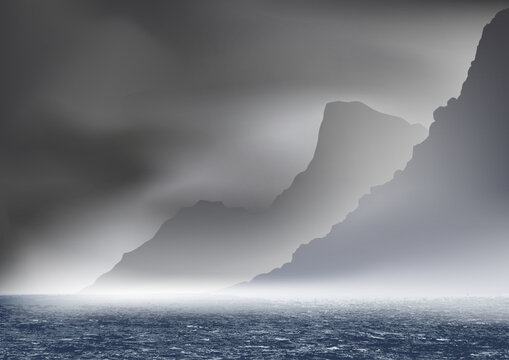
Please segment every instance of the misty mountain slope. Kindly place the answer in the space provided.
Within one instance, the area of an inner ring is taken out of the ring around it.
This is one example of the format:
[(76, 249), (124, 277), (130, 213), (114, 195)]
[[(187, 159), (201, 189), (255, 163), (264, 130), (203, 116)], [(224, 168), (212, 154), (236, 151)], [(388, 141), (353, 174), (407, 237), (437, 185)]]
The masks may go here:
[(241, 288), (253, 290), (267, 287), (273, 290), (296, 286), (299, 291), (307, 287), (317, 288), (325, 292), (353, 293), (357, 292), (386, 293), (504, 294), (509, 293), (509, 166), (507, 159), (509, 151), (509, 9), (500, 12), (485, 29), (459, 98), (450, 100), (447, 105), (436, 110), (429, 137), (414, 148), (414, 156), (403, 171), (398, 173), (392, 181), (375, 189), (361, 200), (358, 209), (347, 217), (345, 221), (335, 226), (328, 235), (300, 247), (294, 254), (291, 262), (269, 273), (258, 276)]
[(361, 195), (367, 193), (371, 186), (388, 181), (393, 177), (395, 170), (402, 168), (411, 157), (411, 147), (424, 139), (426, 133), (421, 125), (408, 125), (403, 119), (380, 113), (359, 102), (335, 102), (327, 105), (320, 131), (319, 139), (314, 156), (307, 169), (296, 176), (291, 186), (275, 199), (267, 216), (275, 219), (280, 223), (284, 222), (289, 226), (300, 228), (298, 232), (302, 241), (307, 241), (320, 230), (325, 235), (332, 225), (343, 219), (348, 213), (356, 208)]
[(100, 277), (87, 291), (189, 291), (218, 289), (251, 278), (260, 272), (267, 271), (288, 260), (291, 254), (299, 245), (313, 237), (325, 235), (331, 227), (356, 207), (360, 197), (369, 191), (370, 187), (390, 180), (396, 170), (402, 168), (410, 158), (413, 145), (426, 137), (426, 131), (421, 125), (411, 125), (399, 118), (379, 113), (360, 103), (335, 102), (327, 105), (319, 135), (316, 152), (307, 170), (298, 175), (292, 185), (274, 201), (272, 207), (261, 213), (252, 213), (240, 208), (227, 208), (222, 203), (201, 201), (192, 207), (184, 209), (163, 225), (154, 238), (133, 251), (124, 255), (120, 262), (109, 272)]

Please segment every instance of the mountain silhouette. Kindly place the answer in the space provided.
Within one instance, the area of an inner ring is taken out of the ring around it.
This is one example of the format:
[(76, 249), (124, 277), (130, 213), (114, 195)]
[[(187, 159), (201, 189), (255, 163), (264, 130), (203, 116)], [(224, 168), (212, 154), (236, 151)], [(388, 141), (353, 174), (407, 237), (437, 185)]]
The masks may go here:
[(86, 292), (132, 291), (187, 291), (219, 289), (251, 278), (260, 272), (267, 271), (290, 259), (291, 254), (299, 245), (313, 237), (322, 236), (330, 231), (331, 225), (341, 220), (357, 206), (359, 198), (369, 191), (370, 187), (390, 180), (395, 170), (403, 168), (410, 158), (413, 145), (425, 138), (427, 131), (421, 125), (411, 125), (399, 118), (380, 113), (359, 102), (336, 102), (327, 104), (320, 130), (315, 154), (307, 169), (296, 177), (292, 185), (275, 199), (271, 207), (263, 212), (253, 213), (241, 208), (229, 208), (218, 202), (201, 201), (192, 207), (183, 209), (174, 217), (166, 222), (152, 239), (130, 253), (126, 253), (113, 269), (99, 278)]
[(329, 232), (332, 225), (342, 220), (347, 214), (355, 209), (361, 196), (369, 191), (370, 187), (390, 180), (396, 170), (403, 168), (410, 158), (412, 146), (425, 138), (426, 132), (421, 125), (408, 125), (403, 119), (380, 113), (359, 102), (335, 102), (327, 105), (325, 111), (314, 156), (307, 169), (296, 176), (291, 186), (275, 199), (268, 215), (281, 225), (298, 228), (299, 244), (317, 235), (317, 229), (324, 235)]
[(301, 292), (308, 287), (324, 293), (417, 294), (507, 294), (509, 290), (509, 263), (507, 259), (509, 248), (509, 139), (509, 9), (500, 12), (485, 28), (475, 56), (459, 97), (451, 99), (446, 106), (436, 110), (428, 139), (415, 147), (413, 157), (404, 170), (397, 173), (392, 181), (376, 188), (361, 200), (358, 209), (334, 227), (328, 235), (302, 246), (295, 252), (291, 261), (267, 274), (258, 275), (249, 283), (237, 288), (246, 291), (259, 291), (263, 288), (273, 291), (286, 291), (291, 288)]

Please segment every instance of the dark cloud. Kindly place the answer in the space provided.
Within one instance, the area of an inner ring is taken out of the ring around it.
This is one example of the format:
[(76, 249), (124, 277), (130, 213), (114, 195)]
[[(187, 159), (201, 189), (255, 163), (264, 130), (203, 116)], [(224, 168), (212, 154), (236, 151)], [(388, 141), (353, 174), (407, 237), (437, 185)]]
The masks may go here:
[[(3, 201), (8, 213), (10, 226), (14, 228), (36, 227), (50, 220), (52, 216), (68, 207), (96, 201), (103, 196), (109, 196), (145, 181), (152, 171), (141, 154), (141, 149), (155, 138), (143, 130), (127, 129), (113, 134), (95, 133), (90, 129), (74, 127), (62, 119), (62, 114), (39, 112), (36, 119), (18, 118), (10, 124), (10, 131), (0, 134), (0, 158), (4, 172), (2, 177)], [(4, 257), (13, 257), (8, 251), (2, 251)], [(22, 248), (19, 238), (15, 246)]]

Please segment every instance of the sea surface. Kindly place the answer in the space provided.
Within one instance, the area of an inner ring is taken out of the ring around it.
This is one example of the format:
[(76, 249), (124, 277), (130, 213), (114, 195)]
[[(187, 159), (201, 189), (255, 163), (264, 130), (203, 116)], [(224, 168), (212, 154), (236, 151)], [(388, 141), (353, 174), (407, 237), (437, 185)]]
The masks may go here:
[(331, 302), (312, 301), (294, 302), (260, 300), (256, 301), (232, 298), (155, 300), (151, 298), (129, 300), (114, 298), (86, 298), (75, 296), (0, 296), (0, 359), (509, 359), (509, 298), (483, 298), (364, 301), (350, 300)]

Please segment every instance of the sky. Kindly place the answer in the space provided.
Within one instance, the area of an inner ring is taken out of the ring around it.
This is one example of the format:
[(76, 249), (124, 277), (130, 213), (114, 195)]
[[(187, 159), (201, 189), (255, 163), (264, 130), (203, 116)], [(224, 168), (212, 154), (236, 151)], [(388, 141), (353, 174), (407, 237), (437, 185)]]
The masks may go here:
[(400, 116), (411, 123), (431, 124), (433, 110), (458, 94), (485, 24), (509, 2), (493, 1), (383, 1), (261, 1), (19, 1), (9, 0), (1, 2), (0, 117), (0, 292), (73, 292), (87, 285), (118, 262), (122, 254), (148, 240), (177, 209), (203, 199), (254, 209), (266, 207), (307, 165), (312, 156), (326, 102), (359, 100), (384, 113)]

